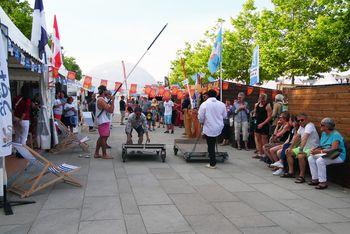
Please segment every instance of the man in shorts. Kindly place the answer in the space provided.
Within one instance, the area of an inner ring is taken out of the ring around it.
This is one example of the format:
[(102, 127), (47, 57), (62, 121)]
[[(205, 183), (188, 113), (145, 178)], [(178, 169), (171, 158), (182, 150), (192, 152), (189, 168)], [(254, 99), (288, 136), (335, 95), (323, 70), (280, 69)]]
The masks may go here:
[(142, 144), (143, 142), (143, 135), (146, 134), (147, 140), (146, 138), (146, 143), (150, 142), (149, 134), (148, 133), (146, 116), (142, 113), (142, 109), (140, 107), (136, 107), (133, 113), (129, 115), (125, 130), (125, 131), (127, 135), (127, 144), (133, 144), (132, 139), (132, 133), (133, 129), (137, 132), (138, 136), (138, 144)]
[(297, 158), (299, 165), (300, 173), (295, 183), (304, 183), (305, 179), (306, 161), (310, 154), (311, 150), (319, 146), (319, 136), (316, 129), (314, 124), (310, 122), (307, 115), (302, 113), (297, 116), (297, 121), (300, 126), (296, 134), (293, 139), (290, 147), (286, 151), (287, 160), (288, 162), (289, 172), (281, 176), (289, 178), (294, 177), (294, 159)]

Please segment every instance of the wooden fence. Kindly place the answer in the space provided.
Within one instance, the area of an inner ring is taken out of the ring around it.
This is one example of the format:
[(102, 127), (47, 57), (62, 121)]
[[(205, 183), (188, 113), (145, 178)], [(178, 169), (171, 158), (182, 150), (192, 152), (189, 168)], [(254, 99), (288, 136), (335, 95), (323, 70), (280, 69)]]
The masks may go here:
[(336, 123), (336, 129), (343, 135), (347, 142), (350, 142), (350, 85), (346, 84), (347, 85), (338, 85), (297, 87), (289, 89), (283, 89), (288, 99), (288, 110), (293, 114), (297, 114), (303, 112), (309, 115), (311, 121), (319, 128), (320, 121), (325, 117), (330, 117), (334, 119)]

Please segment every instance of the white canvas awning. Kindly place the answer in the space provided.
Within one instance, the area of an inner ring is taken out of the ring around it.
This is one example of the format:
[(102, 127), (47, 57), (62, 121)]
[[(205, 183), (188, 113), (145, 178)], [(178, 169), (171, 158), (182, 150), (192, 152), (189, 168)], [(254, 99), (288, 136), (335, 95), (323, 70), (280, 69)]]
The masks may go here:
[(21, 49), (35, 59), (39, 61), (41, 61), (39, 58), (38, 52), (38, 48), (34, 45), (33, 45), (29, 39), (25, 37), (21, 31), (20, 31), (6, 14), (2, 8), (0, 6), (0, 16), (1, 24), (3, 24), (8, 30), (8, 35), (11, 40)]

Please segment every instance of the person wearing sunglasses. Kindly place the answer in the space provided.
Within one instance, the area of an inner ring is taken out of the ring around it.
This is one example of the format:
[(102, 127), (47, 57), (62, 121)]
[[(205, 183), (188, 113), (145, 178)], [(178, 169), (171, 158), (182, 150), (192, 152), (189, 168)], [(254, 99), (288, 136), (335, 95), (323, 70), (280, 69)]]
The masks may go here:
[(300, 126), (297, 133), (293, 139), (290, 147), (286, 151), (287, 158), (289, 171), (280, 177), (290, 178), (294, 177), (294, 159), (297, 158), (299, 165), (299, 175), (295, 182), (296, 183), (305, 183), (306, 158), (310, 156), (311, 149), (315, 148), (319, 146), (319, 136), (316, 129), (314, 124), (309, 121), (307, 114), (302, 113), (297, 116), (297, 120)]
[[(316, 186), (315, 189), (324, 189), (328, 187), (327, 183), (327, 179), (326, 166), (332, 164), (336, 164), (345, 162), (346, 156), (346, 149), (344, 144), (344, 140), (340, 133), (335, 129), (335, 121), (331, 118), (324, 118), (321, 122), (320, 126), (322, 133), (320, 143), (320, 147), (311, 150), (311, 154), (308, 158), (309, 165), (312, 177), (312, 180), (308, 184), (312, 186)], [(339, 150), (339, 155), (334, 157), (333, 159), (325, 157), (326, 154), (334, 150)]]

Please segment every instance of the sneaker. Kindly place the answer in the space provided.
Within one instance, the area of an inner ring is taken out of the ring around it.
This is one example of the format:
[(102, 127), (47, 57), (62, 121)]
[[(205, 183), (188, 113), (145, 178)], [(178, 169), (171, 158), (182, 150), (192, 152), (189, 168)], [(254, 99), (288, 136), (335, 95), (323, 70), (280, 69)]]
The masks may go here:
[(169, 133), (169, 131), (165, 131), (164, 133)]
[(279, 169), (274, 172), (273, 171), (273, 175), (279, 176), (283, 174), (284, 172), (285, 171), (281, 168)]
[(272, 164), (271, 165), (271, 166), (281, 168), (283, 168), (283, 164), (279, 161), (276, 162)]
[(209, 164), (207, 164), (206, 167), (210, 169), (216, 169), (216, 166), (212, 166)]
[(173, 131), (172, 129), (171, 134), (174, 134), (174, 130)]

